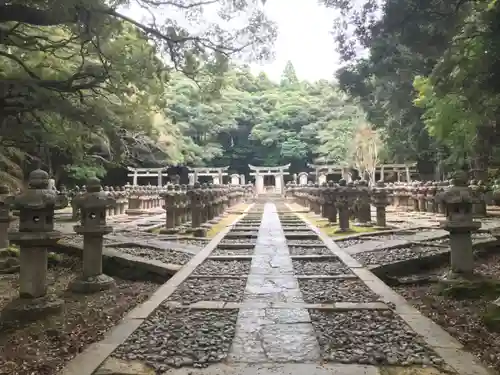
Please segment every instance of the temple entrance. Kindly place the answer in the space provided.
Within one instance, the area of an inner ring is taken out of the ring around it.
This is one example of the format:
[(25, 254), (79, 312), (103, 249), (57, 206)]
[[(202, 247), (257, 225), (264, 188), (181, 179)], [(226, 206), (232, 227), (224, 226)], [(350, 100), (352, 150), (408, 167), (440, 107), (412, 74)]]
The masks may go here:
[(213, 178), (210, 176), (198, 176), (198, 182), (201, 184), (212, 184), (213, 182)]
[(253, 166), (249, 164), (249, 168), (253, 171), (250, 175), (255, 177), (255, 186), (256, 194), (260, 194), (266, 192), (274, 192), (279, 194), (283, 194), (285, 185), (284, 180), (284, 175), (288, 175), (288, 169), (291, 165), (289, 164), (283, 166), (271, 167), (259, 167)]
[(342, 175), (339, 173), (330, 173), (326, 175), (327, 177), (327, 181), (333, 181), (337, 183), (342, 179)]

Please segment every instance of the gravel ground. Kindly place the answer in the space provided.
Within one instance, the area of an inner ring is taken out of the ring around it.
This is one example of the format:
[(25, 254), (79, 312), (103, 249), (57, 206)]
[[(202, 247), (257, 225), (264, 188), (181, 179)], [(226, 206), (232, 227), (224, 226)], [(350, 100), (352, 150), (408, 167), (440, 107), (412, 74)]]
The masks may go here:
[(366, 240), (354, 238), (355, 239), (351, 239), (341, 240), (335, 241), (335, 245), (336, 244), (341, 248), (345, 248), (357, 245), (366, 242)]
[(352, 273), (349, 268), (339, 261), (334, 261), (332, 258), (332, 261), (324, 261), (296, 260), (292, 260), (295, 275), (329, 275), (348, 274)]
[(200, 240), (190, 239), (175, 239), (173, 240), (169, 240), (172, 241), (177, 242), (181, 244), (185, 244), (195, 246), (202, 248), (206, 246), (207, 245), (209, 241)]
[[(482, 317), (489, 301), (478, 299), (456, 300), (446, 298), (435, 293), (433, 285), (409, 286), (399, 287), (394, 289), (404, 297), (414, 306), (424, 314), (438, 324), (450, 334), (463, 344), (465, 348), (486, 364), (497, 371), (500, 369), (500, 332), (492, 332), (483, 324)], [(485, 259), (476, 260), (476, 271), (481, 274), (500, 279), (500, 254), (495, 254)], [(448, 269), (444, 267), (419, 275), (444, 275)]]
[(126, 342), (115, 350), (113, 356), (123, 359), (144, 361), (158, 372), (162, 373), (173, 367), (191, 366), (196, 367), (206, 367), (211, 363), (220, 362), (226, 358), (234, 336), (238, 313), (237, 309), (212, 310), (194, 309), (183, 309), (161, 306), (131, 335)]
[[(82, 245), (83, 247), (83, 236), (75, 234), (73, 235), (66, 235), (62, 236), (61, 241), (63, 241), (72, 245), (81, 247)], [(104, 238), (104, 246), (111, 245), (117, 243), (119, 242), (113, 239)]]
[(358, 261), (364, 265), (375, 265), (384, 264), (417, 258), (437, 253), (444, 250), (442, 248), (427, 246), (414, 246), (412, 247), (408, 247), (389, 249), (384, 249), (353, 254), (353, 257)]
[(319, 240), (304, 240), (300, 239), (302, 240), (287, 240), (287, 245), (290, 246), (290, 245), (294, 246), (298, 246), (306, 244), (321, 246), (325, 246), (324, 245), (323, 241)]
[(358, 280), (315, 279), (298, 279), (300, 289), (304, 298), (304, 302), (309, 303), (324, 303), (347, 302), (371, 302), (379, 300), (379, 297), (375, 294), (362, 282)]
[[(116, 279), (116, 287), (110, 290), (88, 295), (70, 293), (66, 291), (69, 282), (81, 273), (80, 265), (81, 261), (76, 258), (64, 256), (60, 266), (50, 267), (48, 273), (49, 293), (57, 295), (65, 301), (63, 313), (46, 318), (39, 321), (9, 329), (0, 329), (0, 373), (12, 375), (56, 375), (68, 361), (79, 353), (89, 344), (101, 340), (105, 332), (115, 325), (129, 310), (146, 300), (158, 287), (158, 285), (144, 282), (133, 282)], [(18, 274), (0, 276), (0, 309), (18, 295)]]
[(379, 235), (367, 236), (366, 239), (369, 240), (381, 241), (381, 242), (397, 240), (406, 240), (405, 235), (397, 234), (389, 234), (387, 235)]
[(328, 248), (324, 246), (312, 247), (290, 246), (288, 246), (290, 254), (290, 255), (294, 256), (295, 255), (332, 255), (332, 253)]
[(256, 239), (254, 238), (246, 238), (242, 239), (224, 239), (219, 243), (230, 244), (246, 244), (250, 243), (254, 244), (256, 243)]
[(241, 302), (242, 301), (247, 279), (227, 278), (202, 278), (192, 277), (183, 282), (168, 299), (168, 301), (176, 301), (186, 305), (192, 304), (201, 301)]
[(310, 314), (324, 360), (343, 363), (353, 363), (371, 365), (434, 365), (439, 366), (443, 364), (443, 360), (431, 350), (427, 348), (422, 339), (408, 327), (404, 321), (390, 310), (380, 311), (354, 310), (343, 312), (338, 312), (319, 310), (310, 310)]
[(481, 239), (482, 240), (486, 240), (486, 239), (490, 240), (494, 240), (496, 238), (487, 232), (478, 232), (476, 233), (472, 233), (472, 239), (475, 240)]
[(211, 255), (218, 256), (230, 256), (234, 255), (245, 256), (253, 255), (255, 251), (253, 247), (252, 248), (236, 249), (220, 249), (216, 248), (211, 254)]
[(166, 250), (162, 250), (153, 248), (143, 247), (114, 247), (117, 251), (151, 260), (156, 260), (165, 263), (169, 263), (173, 264), (182, 265), (186, 264), (193, 256), (193, 254), (183, 252), (170, 249)]
[(251, 265), (251, 260), (233, 260), (229, 261), (219, 260), (206, 260), (194, 270), (194, 275), (211, 275), (209, 276), (218, 275), (244, 275), (249, 273)]
[(444, 238), (440, 239), (426, 241), (422, 241), (420, 242), (424, 244), (437, 245), (449, 245), (449, 239), (447, 238)]

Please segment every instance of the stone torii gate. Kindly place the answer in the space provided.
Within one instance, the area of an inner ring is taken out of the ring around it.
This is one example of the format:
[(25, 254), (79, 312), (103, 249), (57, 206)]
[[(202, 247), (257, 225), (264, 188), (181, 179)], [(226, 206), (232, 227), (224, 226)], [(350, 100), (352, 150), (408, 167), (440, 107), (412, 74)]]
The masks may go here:
[(321, 165), (315, 164), (308, 164), (308, 167), (314, 169), (314, 173), (316, 178), (317, 183), (321, 184), (327, 182), (327, 174), (340, 174), (342, 179), (344, 179), (349, 182), (352, 179), (349, 171), (349, 167), (340, 165), (330, 164)]
[(271, 167), (261, 167), (255, 166), (248, 164), (250, 170), (253, 171), (250, 175), (255, 177), (255, 183), (256, 193), (260, 194), (264, 192), (264, 176), (275, 176), (275, 189), (278, 194), (283, 194), (284, 184), (284, 175), (288, 175), (288, 169), (291, 165), (289, 164), (281, 166)]
[(133, 180), (132, 185), (137, 187), (139, 177), (157, 177), (158, 181), (158, 186), (161, 187), (162, 185), (162, 180), (165, 173), (168, 168), (167, 167), (155, 168), (136, 168), (128, 167), (129, 172), (127, 177), (132, 177)]
[(230, 166), (215, 168), (207, 167), (193, 167), (189, 169), (193, 172), (189, 173), (189, 184), (192, 185), (198, 181), (198, 176), (207, 176), (212, 177), (214, 186), (215, 185), (223, 184), (223, 177), (228, 175), (227, 171)]
[(393, 172), (397, 174), (397, 181), (400, 182), (401, 180), (401, 173), (405, 172), (405, 178), (406, 182), (411, 182), (411, 174), (417, 173), (417, 163), (393, 164), (383, 164), (375, 169), (380, 173), (380, 180), (384, 181), (385, 174)]

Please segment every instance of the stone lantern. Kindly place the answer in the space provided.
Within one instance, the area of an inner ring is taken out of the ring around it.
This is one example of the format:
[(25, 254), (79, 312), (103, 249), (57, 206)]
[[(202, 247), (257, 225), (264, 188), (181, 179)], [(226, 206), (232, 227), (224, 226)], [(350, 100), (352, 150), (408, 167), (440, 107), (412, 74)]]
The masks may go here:
[(10, 222), (14, 220), (10, 213), (10, 207), (8, 196), (9, 198), (9, 190), (7, 186), (2, 184), (0, 187), (0, 250), (8, 248), (9, 244), (8, 235), (8, 231), (10, 224)]
[(454, 279), (454, 276), (471, 276), (473, 272), (473, 264), (474, 258), (473, 254), (471, 232), (476, 231), (480, 228), (481, 224), (473, 220), (473, 215), (472, 206), (475, 202), (474, 197), (470, 189), (467, 185), (467, 172), (458, 172), (455, 177), (453, 185), (437, 198), (444, 203), (446, 210), (446, 221), (441, 223), (442, 228), (450, 233), (450, 248), (451, 256), (450, 265), (451, 267), (449, 277)]
[(346, 185), (346, 180), (342, 179), (339, 182), (339, 186), (337, 192), (335, 203), (338, 213), (339, 218), (338, 222), (339, 227), (336, 232), (341, 233), (347, 233), (351, 232), (349, 220), (351, 203), (353, 202), (353, 198), (355, 194), (354, 187)]
[(112, 227), (106, 224), (106, 215), (110, 207), (114, 207), (116, 200), (107, 192), (103, 191), (99, 179), (94, 177), (89, 179), (87, 183), (87, 192), (78, 198), (78, 205), (81, 211), (81, 224), (73, 227), (76, 233), (83, 235), (83, 272), (81, 276), (71, 282), (70, 289), (75, 292), (84, 293), (90, 293), (108, 289), (114, 284), (114, 279), (102, 273), (103, 236), (112, 232)]
[(188, 195), (190, 199), (191, 207), (191, 224), (192, 228), (191, 230), (194, 236), (203, 237), (205, 236), (205, 230), (201, 227), (202, 223), (203, 197), (203, 192), (199, 183), (197, 181), (193, 186), (188, 192)]
[(385, 188), (385, 185), (383, 181), (378, 181), (375, 187), (372, 192), (372, 203), (376, 209), (376, 229), (383, 229), (381, 230), (387, 229), (386, 218), (386, 207), (390, 204), (388, 194)]
[(56, 191), (49, 188), (49, 176), (47, 172), (39, 169), (30, 173), (27, 189), (21, 194), (7, 198), (6, 203), (18, 208), (20, 213), (19, 224), (19, 232), (9, 232), (9, 239), (20, 245), (20, 257), (19, 298), (7, 305), (2, 312), (2, 318), (9, 320), (31, 320), (38, 319), (48, 314), (57, 312), (62, 308), (63, 302), (55, 297), (47, 294), (48, 248), (54, 245), (62, 236), (60, 232), (54, 230), (54, 210), (67, 206), (67, 200), (64, 196), (58, 195)]
[(166, 191), (161, 195), (164, 199), (165, 203), (163, 207), (166, 211), (166, 216), (165, 233), (170, 234), (175, 232), (175, 217), (176, 213), (175, 208), (175, 200), (176, 200), (174, 188), (173, 184), (169, 184)]

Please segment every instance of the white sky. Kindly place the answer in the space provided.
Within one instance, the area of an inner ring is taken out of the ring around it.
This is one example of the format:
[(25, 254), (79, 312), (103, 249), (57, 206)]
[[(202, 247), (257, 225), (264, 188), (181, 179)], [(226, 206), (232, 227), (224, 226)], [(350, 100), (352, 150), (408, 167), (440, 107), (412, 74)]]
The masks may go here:
[[(318, 0), (267, 0), (263, 9), (268, 17), (278, 24), (278, 37), (274, 46), (275, 56), (273, 60), (260, 64), (251, 64), (254, 73), (265, 72), (271, 80), (279, 81), (284, 68), (289, 59), (294, 65), (298, 78), (302, 80), (315, 81), (321, 79), (332, 79), (335, 72), (339, 66), (339, 59), (335, 49), (334, 39), (330, 32), (335, 18), (335, 11), (318, 4)], [(123, 13), (139, 21), (151, 18), (149, 14), (133, 2), (128, 9), (123, 9)], [(156, 21), (160, 23), (165, 16), (163, 11), (159, 10), (155, 12)], [(184, 14), (180, 12), (178, 22), (187, 21)], [(204, 16), (211, 18), (209, 9)], [(168, 15), (172, 18), (172, 12), (169, 7)]]
[(335, 72), (339, 66), (339, 57), (335, 50), (334, 39), (330, 33), (335, 17), (334, 11), (318, 4), (318, 0), (267, 0), (264, 8), (267, 15), (278, 24), (278, 38), (275, 45), (275, 57), (274, 61), (260, 66), (253, 64), (254, 72), (265, 71), (272, 80), (279, 81), (286, 63), (289, 59), (293, 64), (299, 79), (313, 81), (320, 79), (332, 79)]

